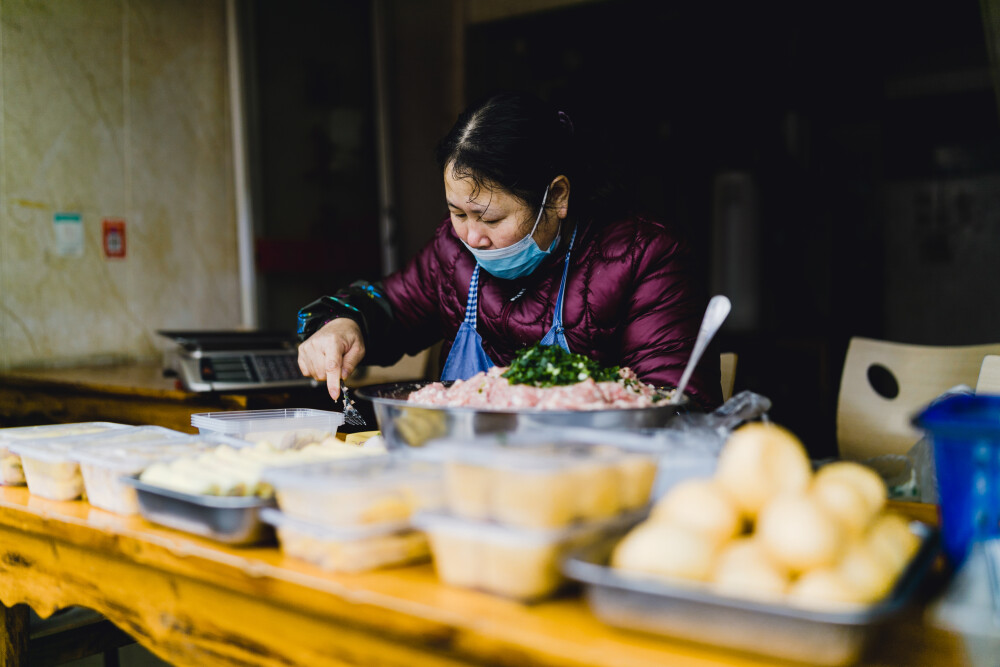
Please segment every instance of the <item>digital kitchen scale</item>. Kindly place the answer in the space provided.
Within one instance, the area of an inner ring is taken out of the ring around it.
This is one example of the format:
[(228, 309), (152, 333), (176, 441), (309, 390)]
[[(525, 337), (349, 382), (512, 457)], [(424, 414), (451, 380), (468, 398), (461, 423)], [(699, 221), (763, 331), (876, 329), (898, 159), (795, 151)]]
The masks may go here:
[(267, 331), (161, 331), (157, 334), (177, 342), (179, 348), (167, 356), (166, 371), (175, 373), (186, 389), (196, 392), (226, 391), (288, 387), (301, 387), (318, 386), (314, 380), (302, 375), (297, 362), (297, 341), (292, 333)]

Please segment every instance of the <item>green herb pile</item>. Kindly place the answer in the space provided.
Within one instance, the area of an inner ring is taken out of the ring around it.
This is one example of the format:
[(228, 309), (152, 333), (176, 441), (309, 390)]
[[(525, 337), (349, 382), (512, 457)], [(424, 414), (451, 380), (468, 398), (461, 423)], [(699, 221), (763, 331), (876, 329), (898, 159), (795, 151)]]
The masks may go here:
[(583, 355), (569, 352), (557, 345), (545, 345), (537, 344), (518, 352), (507, 370), (502, 375), (512, 384), (529, 384), (540, 388), (574, 384), (592, 378), (597, 382), (617, 381), (621, 379), (618, 366), (603, 368), (595, 361)]

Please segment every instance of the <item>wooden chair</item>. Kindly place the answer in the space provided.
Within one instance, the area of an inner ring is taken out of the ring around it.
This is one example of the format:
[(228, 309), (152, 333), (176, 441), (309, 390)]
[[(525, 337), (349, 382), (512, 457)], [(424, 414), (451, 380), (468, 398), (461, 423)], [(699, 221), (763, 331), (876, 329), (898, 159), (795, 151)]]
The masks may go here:
[(989, 354), (985, 356), (982, 363), (976, 387), (976, 393), (991, 394), (1000, 395), (1000, 355)]
[(850, 342), (845, 361), (839, 392), (836, 423), (838, 448), (841, 458), (860, 460), (883, 454), (904, 454), (920, 439), (921, 433), (911, 425), (911, 418), (935, 398), (952, 387), (963, 384), (974, 387), (986, 354), (1000, 354), (1000, 344), (965, 346), (939, 346), (913, 345), (855, 337)]
[(440, 342), (414, 355), (405, 355), (396, 364), (387, 367), (375, 366), (359, 366), (346, 381), (348, 387), (398, 382), (439, 379), (440, 373), (438, 359), (441, 346)]
[(720, 354), (721, 385), (723, 402), (727, 401), (732, 396), (735, 382), (735, 377), (738, 359), (738, 354), (731, 352), (726, 352)]

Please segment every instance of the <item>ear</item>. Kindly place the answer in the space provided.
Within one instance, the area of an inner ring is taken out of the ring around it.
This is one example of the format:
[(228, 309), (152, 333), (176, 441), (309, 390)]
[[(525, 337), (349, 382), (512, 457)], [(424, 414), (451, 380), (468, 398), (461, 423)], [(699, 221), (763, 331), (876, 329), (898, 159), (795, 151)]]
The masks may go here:
[(555, 209), (558, 218), (563, 219), (567, 217), (570, 194), (570, 180), (564, 175), (559, 175), (550, 183), (549, 190), (548, 202), (547, 206)]

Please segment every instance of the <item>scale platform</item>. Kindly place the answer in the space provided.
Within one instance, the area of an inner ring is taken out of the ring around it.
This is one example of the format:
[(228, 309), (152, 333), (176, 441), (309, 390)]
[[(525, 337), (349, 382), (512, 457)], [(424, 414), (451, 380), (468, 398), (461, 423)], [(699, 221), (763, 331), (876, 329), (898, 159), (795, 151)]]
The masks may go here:
[(196, 392), (217, 392), (289, 387), (314, 387), (319, 385), (314, 379), (302, 376), (297, 363), (297, 341), (295, 336), (286, 332), (262, 331), (183, 331), (161, 330), (156, 333), (177, 343), (177, 349), (168, 355), (165, 372), (175, 373), (186, 389)]

